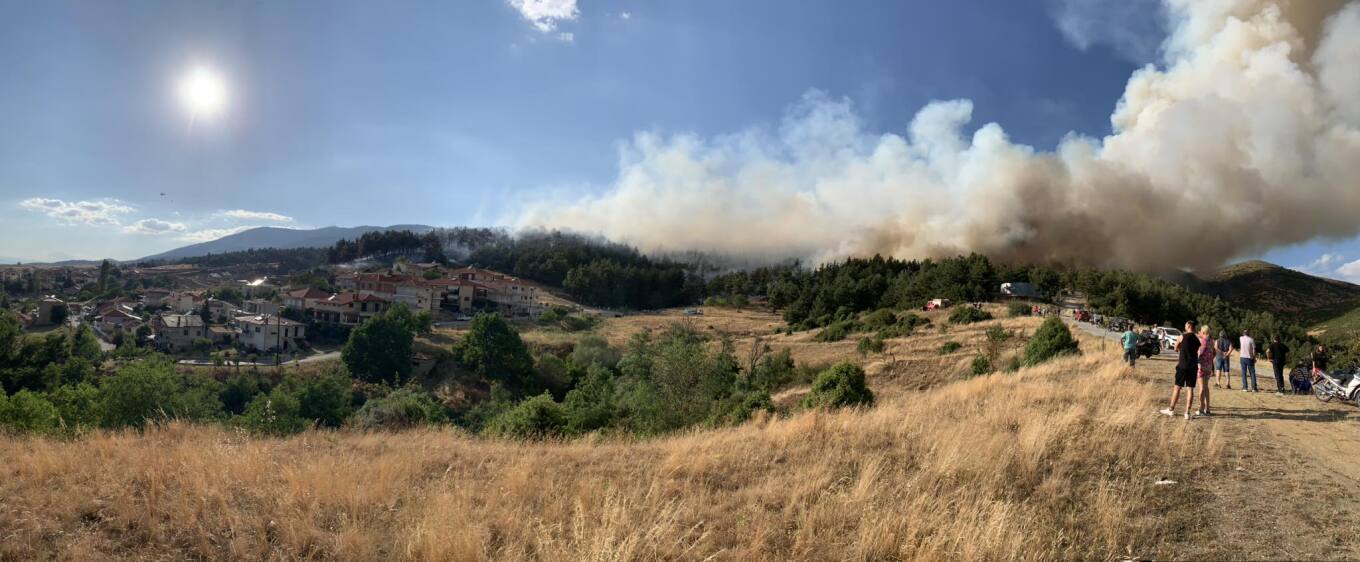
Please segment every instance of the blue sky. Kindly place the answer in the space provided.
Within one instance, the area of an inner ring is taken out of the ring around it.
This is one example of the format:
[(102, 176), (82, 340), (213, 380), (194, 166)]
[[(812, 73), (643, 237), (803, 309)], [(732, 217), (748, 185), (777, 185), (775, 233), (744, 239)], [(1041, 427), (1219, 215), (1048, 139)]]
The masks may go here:
[[(1109, 116), (1131, 73), (1153, 57), (1162, 32), (1156, 10), (1143, 2), (884, 1), (880, 2), (500, 0), (365, 2), (104, 2), (0, 0), (0, 231), (0, 259), (135, 258), (246, 227), (420, 223), (446, 226), (505, 224), (523, 201), (548, 193), (590, 193), (604, 188), (618, 175), (621, 144), (640, 132), (710, 136), (776, 123), (810, 89), (850, 100), (868, 130), (901, 133), (919, 109), (932, 100), (964, 98), (974, 101), (973, 126), (999, 121), (1016, 141), (1049, 150), (1070, 130), (1097, 137), (1110, 132)], [(176, 83), (197, 65), (211, 68), (228, 85), (226, 108), (214, 118), (192, 119), (176, 98)], [(1296, 267), (1332, 253), (1341, 264), (1360, 258), (1360, 245), (1344, 240), (1276, 251), (1266, 257)]]

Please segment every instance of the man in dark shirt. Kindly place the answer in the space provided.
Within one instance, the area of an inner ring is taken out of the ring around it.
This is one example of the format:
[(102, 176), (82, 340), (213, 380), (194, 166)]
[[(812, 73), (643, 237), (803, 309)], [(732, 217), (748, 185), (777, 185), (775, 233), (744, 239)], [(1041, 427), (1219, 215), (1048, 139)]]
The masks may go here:
[(1287, 363), (1287, 359), (1289, 348), (1281, 342), (1277, 334), (1272, 339), (1268, 348), (1269, 358), (1272, 362), (1273, 370), (1277, 387), (1277, 395), (1283, 395), (1284, 379), (1284, 370)]
[(1168, 416), (1174, 416), (1177, 403), (1183, 388), (1188, 389), (1184, 415), (1185, 419), (1190, 420), (1190, 410), (1194, 400), (1193, 390), (1196, 383), (1198, 371), (1198, 354), (1201, 343), (1196, 330), (1196, 321), (1186, 321), (1183, 334), (1176, 346), (1178, 353), (1178, 362), (1176, 368), (1170, 407), (1162, 410), (1161, 413)]

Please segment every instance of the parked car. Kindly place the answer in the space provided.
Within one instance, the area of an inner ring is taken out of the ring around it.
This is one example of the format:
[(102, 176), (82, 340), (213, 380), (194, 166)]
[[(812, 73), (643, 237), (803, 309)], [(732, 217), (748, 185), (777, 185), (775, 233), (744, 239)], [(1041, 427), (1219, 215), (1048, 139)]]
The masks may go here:
[(1179, 343), (1183, 335), (1182, 331), (1176, 328), (1164, 327), (1155, 328), (1155, 332), (1162, 343), (1162, 347), (1167, 350), (1174, 349)]

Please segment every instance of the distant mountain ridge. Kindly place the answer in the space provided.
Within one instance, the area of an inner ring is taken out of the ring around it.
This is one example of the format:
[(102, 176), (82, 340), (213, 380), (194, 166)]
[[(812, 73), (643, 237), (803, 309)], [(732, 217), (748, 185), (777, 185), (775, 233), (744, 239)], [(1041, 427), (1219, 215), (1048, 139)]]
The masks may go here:
[(275, 227), (260, 227), (250, 229), (214, 240), (186, 246), (132, 261), (172, 260), (253, 249), (275, 248), (280, 249), (318, 247), (328, 247), (343, 239), (355, 239), (367, 233), (397, 230), (409, 230), (419, 233), (430, 232), (434, 227), (424, 225), (394, 225), (388, 226), (327, 227), (315, 229), (294, 229)]
[(1217, 296), (1232, 304), (1243, 308), (1271, 313), (1306, 326), (1313, 326), (1346, 313), (1360, 307), (1360, 285), (1315, 276), (1262, 261), (1255, 260), (1232, 265), (1207, 275), (1173, 279), (1189, 289)]

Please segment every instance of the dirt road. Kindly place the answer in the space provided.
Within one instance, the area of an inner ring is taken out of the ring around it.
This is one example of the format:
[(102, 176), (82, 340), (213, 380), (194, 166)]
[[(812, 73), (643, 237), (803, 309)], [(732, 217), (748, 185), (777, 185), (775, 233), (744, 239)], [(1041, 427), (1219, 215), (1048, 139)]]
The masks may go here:
[[(1360, 408), (1347, 404), (1321, 402), (1310, 395), (1277, 395), (1270, 362), (1262, 361), (1258, 366), (1259, 392), (1241, 392), (1239, 366), (1234, 356), (1232, 390), (1211, 387), (1210, 402), (1214, 416), (1200, 419), (1167, 418), (1167, 423), (1189, 424), (1189, 430), (1209, 432), (1224, 443), (1223, 469), (1198, 481), (1184, 482), (1173, 492), (1195, 496), (1199, 511), (1187, 519), (1184, 534), (1167, 546), (1182, 559), (1317, 560), (1360, 559), (1360, 464)], [(1151, 384), (1164, 385), (1169, 399), (1176, 358), (1169, 352), (1150, 359), (1140, 359), (1133, 374)], [(1076, 324), (1089, 335), (1112, 339), (1117, 336), (1088, 324)], [(1094, 351), (1119, 355), (1117, 344), (1111, 340), (1108, 348)]]

